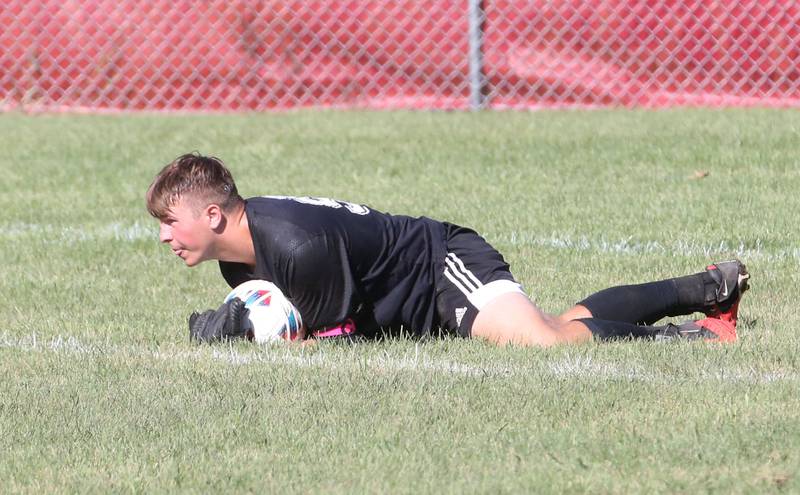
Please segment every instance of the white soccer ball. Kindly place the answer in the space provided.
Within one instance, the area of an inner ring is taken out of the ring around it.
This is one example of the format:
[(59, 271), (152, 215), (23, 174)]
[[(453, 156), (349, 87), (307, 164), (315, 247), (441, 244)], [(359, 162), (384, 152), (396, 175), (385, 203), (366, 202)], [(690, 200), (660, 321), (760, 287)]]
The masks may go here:
[(244, 301), (246, 310), (245, 319), (243, 325), (248, 334), (252, 335), (254, 340), (259, 343), (265, 343), (280, 340), (295, 340), (302, 325), (302, 320), (299, 312), (284, 295), (276, 285), (264, 280), (251, 280), (241, 284), (232, 290), (225, 298), (225, 302), (237, 297)]

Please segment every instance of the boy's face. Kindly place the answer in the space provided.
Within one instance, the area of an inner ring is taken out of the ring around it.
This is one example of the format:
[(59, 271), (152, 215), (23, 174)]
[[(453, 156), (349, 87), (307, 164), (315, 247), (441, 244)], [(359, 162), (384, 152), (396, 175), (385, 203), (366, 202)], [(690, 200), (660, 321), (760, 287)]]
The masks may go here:
[(194, 266), (210, 258), (209, 254), (213, 240), (213, 219), (208, 216), (205, 209), (199, 212), (187, 201), (182, 198), (169, 210), (166, 218), (161, 219), (160, 224), (159, 238), (161, 242), (169, 245), (173, 252), (183, 260), (187, 266)]

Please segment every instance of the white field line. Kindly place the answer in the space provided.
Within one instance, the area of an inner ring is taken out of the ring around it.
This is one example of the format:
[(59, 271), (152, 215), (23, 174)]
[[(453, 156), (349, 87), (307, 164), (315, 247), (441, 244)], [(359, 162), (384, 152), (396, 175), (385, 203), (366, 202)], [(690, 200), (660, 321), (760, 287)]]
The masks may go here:
[(37, 237), (42, 239), (63, 242), (79, 242), (103, 240), (133, 241), (146, 240), (158, 241), (158, 231), (156, 221), (148, 223), (135, 222), (131, 224), (124, 224), (119, 222), (88, 228), (80, 226), (56, 226), (48, 224), (44, 224), (17, 222), (0, 224), (0, 238), (10, 239), (30, 237)]
[(526, 245), (561, 250), (594, 252), (625, 255), (658, 254), (686, 257), (695, 257), (700, 256), (708, 258), (721, 254), (738, 257), (749, 261), (755, 259), (770, 261), (791, 260), (800, 261), (800, 247), (770, 249), (765, 247), (760, 239), (747, 243), (734, 243), (723, 241), (712, 243), (705, 243), (692, 240), (678, 240), (667, 243), (650, 240), (638, 240), (633, 237), (620, 239), (592, 238), (585, 236), (571, 236), (554, 233), (548, 236), (537, 233), (514, 232), (493, 236), (488, 240), (497, 246), (506, 245)]
[[(679, 240), (668, 243), (650, 240), (640, 240), (630, 237), (619, 239), (595, 238), (557, 234), (544, 235), (531, 232), (512, 232), (488, 237), (489, 241), (499, 247), (506, 245), (534, 246), (549, 249), (571, 251), (581, 251), (624, 255), (659, 254), (677, 257), (702, 257), (706, 259), (721, 255), (739, 257), (746, 260), (781, 261), (785, 260), (800, 261), (800, 247), (788, 248), (766, 248), (759, 239), (748, 244), (723, 241), (712, 243), (707, 243), (690, 240)], [(130, 224), (116, 222), (101, 226), (85, 227), (16, 222), (0, 224), (0, 239), (14, 239), (35, 237), (48, 241), (64, 243), (110, 240), (130, 242), (144, 240), (158, 241), (158, 231), (155, 222), (137, 222)]]
[[(207, 346), (190, 350), (150, 348), (130, 345), (114, 345), (106, 343), (85, 343), (72, 336), (43, 339), (34, 333), (20, 338), (13, 338), (7, 335), (0, 336), (0, 350), (4, 349), (78, 356), (85, 355), (115, 356), (170, 361), (202, 362), (211, 359), (232, 365), (266, 364), (292, 367), (355, 372), (367, 370), (373, 373), (420, 372), (482, 378), (508, 378), (533, 374), (549, 375), (556, 379), (589, 379), (597, 381), (624, 381), (654, 383), (668, 383), (676, 381), (674, 377), (639, 365), (603, 362), (588, 356), (563, 356), (556, 359), (535, 359), (527, 366), (504, 365), (496, 363), (487, 363), (479, 365), (464, 363), (428, 355), (417, 345), (412, 353), (392, 357), (388, 352), (379, 355), (365, 356), (356, 352), (331, 355), (319, 350), (304, 353), (272, 346), (261, 346), (244, 352), (222, 345), (212, 348), (209, 355)], [(775, 383), (800, 383), (800, 374), (790, 370), (763, 371), (745, 368), (716, 368), (691, 371), (691, 375), (678, 379), (691, 382), (712, 381), (726, 383), (760, 384)]]

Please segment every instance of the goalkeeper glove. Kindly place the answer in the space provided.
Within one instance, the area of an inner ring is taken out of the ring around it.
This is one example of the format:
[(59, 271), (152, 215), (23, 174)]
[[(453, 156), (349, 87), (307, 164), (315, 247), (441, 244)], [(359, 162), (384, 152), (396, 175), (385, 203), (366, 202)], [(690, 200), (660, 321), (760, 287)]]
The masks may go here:
[(189, 318), (189, 339), (208, 343), (249, 337), (246, 331), (242, 328), (246, 310), (244, 302), (238, 298), (234, 298), (222, 304), (217, 310), (208, 310), (201, 313), (193, 312)]

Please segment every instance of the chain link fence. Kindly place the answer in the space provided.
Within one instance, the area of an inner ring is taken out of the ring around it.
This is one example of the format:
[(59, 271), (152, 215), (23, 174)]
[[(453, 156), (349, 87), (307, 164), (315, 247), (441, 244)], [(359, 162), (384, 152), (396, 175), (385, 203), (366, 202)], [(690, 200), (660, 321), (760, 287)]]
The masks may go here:
[(428, 0), (5, 0), (0, 7), (0, 109), (31, 111), (84, 111), (153, 110), (225, 111), (262, 110), (304, 107), (453, 109), (479, 108), (658, 107), (677, 105), (726, 106), (800, 106), (800, 5), (792, 0), (464, 0), (456, 1)]

